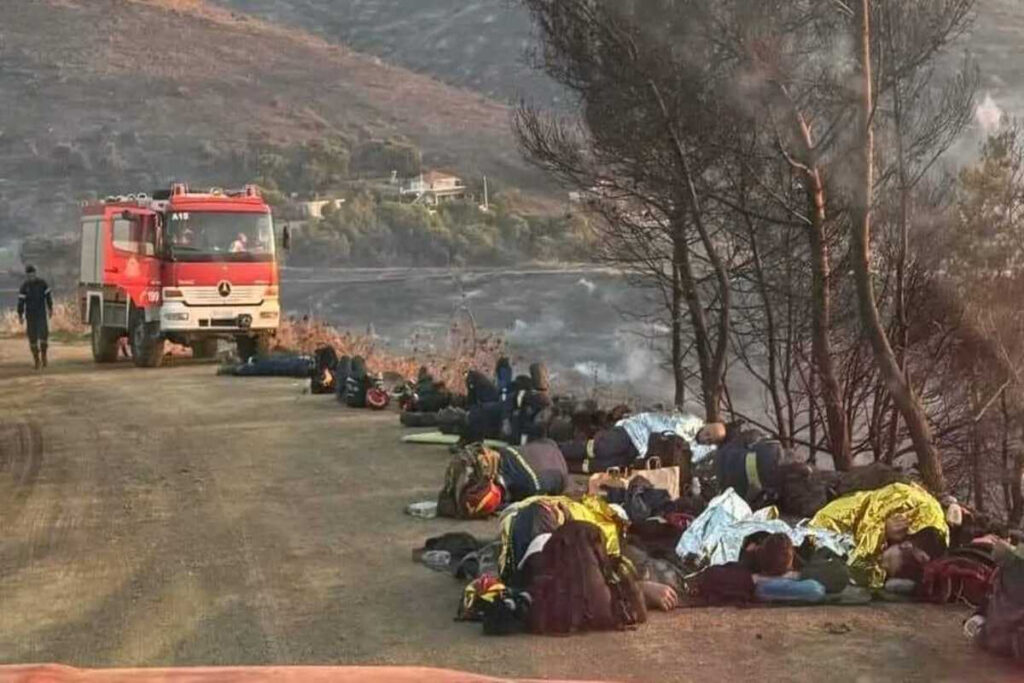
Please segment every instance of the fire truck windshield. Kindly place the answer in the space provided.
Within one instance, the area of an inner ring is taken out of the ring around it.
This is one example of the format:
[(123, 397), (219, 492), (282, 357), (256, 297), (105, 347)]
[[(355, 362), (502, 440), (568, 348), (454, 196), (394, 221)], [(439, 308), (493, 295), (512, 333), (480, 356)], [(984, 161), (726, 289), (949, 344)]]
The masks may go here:
[(271, 215), (256, 213), (206, 212), (169, 212), (168, 217), (165, 243), (172, 259), (180, 261), (272, 261), (274, 257), (274, 234)]

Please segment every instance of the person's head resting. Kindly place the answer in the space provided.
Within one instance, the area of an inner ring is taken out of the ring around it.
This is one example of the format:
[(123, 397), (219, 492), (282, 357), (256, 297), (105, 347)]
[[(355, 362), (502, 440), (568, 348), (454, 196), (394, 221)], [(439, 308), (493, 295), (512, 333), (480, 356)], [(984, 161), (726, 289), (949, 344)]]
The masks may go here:
[(926, 527), (908, 536), (906, 541), (892, 545), (882, 553), (881, 564), (886, 573), (887, 578), (898, 578), (909, 579), (919, 583), (923, 575), (924, 566), (929, 562), (942, 556), (946, 551), (947, 546), (940, 531), (932, 527)]
[(918, 583), (922, 578), (924, 566), (929, 562), (928, 554), (916, 548), (908, 541), (888, 547), (882, 554), (881, 565), (886, 575), (886, 579), (908, 579)]
[(36, 279), (37, 275), (37, 271), (35, 266), (30, 264), (26, 266), (25, 271), (26, 278), (31, 281)]
[(794, 551), (792, 540), (785, 533), (776, 533), (768, 536), (759, 546), (756, 553), (756, 565), (759, 573), (770, 576), (782, 576), (793, 569)]
[(698, 444), (705, 445), (715, 445), (720, 444), (726, 439), (726, 425), (720, 422), (712, 422), (704, 425), (698, 433), (696, 439)]

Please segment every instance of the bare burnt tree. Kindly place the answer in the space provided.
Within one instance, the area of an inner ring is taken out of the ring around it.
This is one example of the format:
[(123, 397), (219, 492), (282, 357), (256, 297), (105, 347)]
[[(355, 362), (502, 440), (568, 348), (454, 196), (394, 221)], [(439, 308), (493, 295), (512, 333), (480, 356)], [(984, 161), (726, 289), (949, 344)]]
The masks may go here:
[(928, 234), (931, 259), (927, 264), (930, 287), (937, 292), (930, 300), (944, 302), (944, 307), (925, 318), (930, 327), (950, 339), (940, 369), (950, 385), (939, 403), (948, 410), (959, 400), (962, 415), (939, 428), (941, 434), (955, 441), (945, 452), (946, 461), (963, 471), (960, 489), (967, 491), (974, 504), (984, 510), (991, 497), (992, 481), (997, 483), (1008, 519), (1018, 524), (1024, 512), (1024, 495), (1021, 490), (1024, 461), (1019, 432), (1024, 421), (1024, 386), (1019, 368), (1024, 360), (1024, 316), (1018, 304), (1024, 292), (1024, 228), (1024, 134), (1018, 124), (1007, 122), (1002, 129), (984, 142), (979, 162), (962, 170), (957, 180), (949, 228)]
[[(933, 52), (967, 28), (971, 2), (958, 1), (945, 3), (883, 2), (876, 6), (875, 49), (883, 66), (878, 72), (879, 104), (876, 109), (881, 145), (879, 169), (883, 180), (879, 206), (882, 231), (891, 243), (884, 262), (890, 265), (892, 279), (890, 337), (896, 359), (907, 381), (913, 386), (907, 367), (908, 326), (906, 301), (907, 275), (910, 266), (909, 238), (915, 211), (914, 199), (922, 183), (927, 182), (935, 164), (969, 124), (978, 77), (977, 68), (967, 60), (957, 74), (939, 85)], [(873, 431), (885, 435), (885, 441), (877, 443), (877, 453), (891, 463), (899, 435), (899, 412), (887, 392), (881, 392), (873, 414), (880, 419), (871, 425)], [(881, 418), (887, 414), (887, 424), (883, 425)]]
[[(911, 237), (918, 219), (915, 199), (931, 181), (932, 168), (969, 120), (975, 81), (969, 68), (943, 82), (936, 61), (968, 23), (972, 0), (878, 0), (852, 3), (805, 0), (683, 0), (638, 4), (591, 0), (522, 0), (531, 11), (541, 37), (538, 64), (575, 94), (579, 117), (559, 118), (522, 106), (514, 122), (523, 149), (534, 162), (590, 196), (592, 209), (603, 217), (604, 255), (659, 291), (670, 336), (679, 403), (690, 375), (685, 359), (696, 357), (701, 395), (711, 420), (720, 416), (723, 400), (733, 408), (724, 384), (729, 341), (736, 358), (763, 388), (769, 428), (790, 444), (828, 451), (838, 469), (847, 468), (861, 452), (887, 461), (906, 453), (909, 440), (927, 484), (937, 490), (943, 487), (942, 465), (930, 434), (929, 416), (942, 414), (935, 383), (914, 372), (914, 363), (949, 349), (926, 336), (920, 353), (912, 349), (910, 289), (929, 287), (929, 273), (915, 262)], [(954, 430), (937, 432), (938, 440), (963, 436)]]
[(637, 12), (624, 3), (582, 0), (524, 0), (538, 29), (541, 47), (538, 53), (540, 67), (576, 95), (580, 116), (578, 122), (566, 122), (524, 106), (517, 111), (513, 125), (525, 155), (567, 184), (585, 191), (603, 216), (608, 248), (605, 255), (667, 289), (677, 403), (685, 392), (684, 316), (692, 335), (692, 347), (699, 369), (701, 396), (708, 420), (720, 419), (727, 359), (731, 304), (728, 260), (706, 189), (717, 161), (713, 146), (707, 145), (709, 131), (723, 131), (723, 115), (716, 94), (713, 47), (690, 26), (684, 4), (665, 2), (662, 15)]
[[(850, 426), (842, 404), (843, 389), (839, 382), (833, 340), (835, 278), (833, 274), (833, 251), (839, 216), (830, 210), (828, 169), (838, 155), (835, 148), (842, 131), (849, 126), (852, 114), (837, 95), (847, 75), (835, 59), (836, 39), (845, 21), (834, 5), (800, 0), (793, 2), (777, 0), (755, 3), (730, 0), (707, 3), (707, 27), (729, 59), (735, 106), (747, 112), (750, 119), (767, 122), (760, 139), (761, 150), (788, 166), (789, 174), (771, 174), (758, 179), (767, 203), (757, 208), (761, 215), (783, 216), (802, 225), (807, 248), (801, 251), (810, 271), (807, 306), (811, 346), (810, 367), (800, 367), (810, 397), (812, 445), (820, 439), (840, 470), (851, 465)], [(790, 192), (795, 180), (798, 192)]]
[[(877, 128), (889, 132), (890, 118), (898, 122), (900, 174), (904, 196), (908, 196), (934, 161), (958, 135), (969, 112), (971, 85), (962, 79), (954, 83), (934, 108), (932, 70), (937, 55), (964, 26), (971, 3), (966, 0), (945, 0), (941, 2), (874, 3), (874, 7), (815, 2), (713, 3), (714, 34), (720, 36), (743, 78), (738, 79), (747, 107), (756, 106), (776, 128), (769, 142), (800, 176), (806, 191), (806, 210), (787, 204), (787, 195), (777, 188), (770, 194), (807, 224), (808, 256), (812, 269), (810, 313), (814, 364), (811, 382), (822, 399), (827, 446), (839, 468), (847, 467), (858, 451), (885, 447), (875, 436), (854, 424), (865, 412), (877, 425), (886, 411), (879, 409), (895, 393), (904, 410), (913, 409), (912, 392), (900, 394), (876, 342), (887, 339), (887, 321), (877, 307), (876, 296), (902, 298), (903, 272), (877, 292), (878, 270), (886, 265), (870, 258), (872, 242), (865, 218), (874, 207), (874, 192), (888, 189), (893, 175), (888, 167), (877, 173), (873, 136)], [(836, 305), (845, 309), (847, 292), (863, 325), (875, 320), (870, 355), (864, 357), (857, 330), (836, 322)], [(846, 291), (833, 253), (848, 237), (864, 237), (863, 247), (850, 250), (850, 265), (857, 274)], [(873, 39), (863, 12), (887, 11), (886, 42)], [(938, 486), (942, 476), (934, 477), (935, 449), (918, 457), (929, 484)], [(919, 420), (909, 430), (918, 436), (927, 423)], [(874, 380), (876, 371), (885, 379), (881, 385)], [(872, 72), (870, 68), (876, 61), (884, 66)], [(862, 88), (849, 88), (859, 78)]]

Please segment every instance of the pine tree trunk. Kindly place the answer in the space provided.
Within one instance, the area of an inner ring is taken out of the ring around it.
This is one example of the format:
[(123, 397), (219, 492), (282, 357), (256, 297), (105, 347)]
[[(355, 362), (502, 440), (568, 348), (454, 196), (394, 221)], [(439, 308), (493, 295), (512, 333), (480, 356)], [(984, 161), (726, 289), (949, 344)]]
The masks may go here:
[(830, 337), (832, 309), (830, 262), (825, 231), (824, 198), (820, 177), (815, 172), (812, 179), (812, 225), (808, 228), (811, 253), (812, 279), (811, 322), (812, 326), (812, 353), (820, 387), (827, 426), (828, 447), (833, 457), (835, 468), (841, 471), (849, 470), (852, 464), (850, 439), (848, 425), (842, 406), (840, 385), (836, 378)]
[(1013, 503), (1009, 522), (1014, 526), (1019, 526), (1024, 516), (1024, 490), (1022, 490), (1022, 483), (1024, 483), (1024, 451), (1018, 442), (1013, 454), (1013, 462), (1011, 496)]
[(835, 468), (841, 471), (848, 470), (852, 464), (851, 446), (848, 421), (842, 407), (842, 393), (835, 371), (831, 341), (832, 307), (831, 263), (826, 232), (827, 222), (825, 188), (816, 156), (813, 134), (804, 114), (793, 105), (795, 133), (802, 145), (803, 162), (801, 167), (806, 181), (811, 224), (807, 227), (812, 275), (810, 308), (811, 318), (812, 358), (814, 369), (820, 381), (820, 391), (825, 413), (827, 446), (833, 457)]
[(671, 359), (674, 382), (674, 405), (680, 409), (684, 406), (686, 398), (684, 356), (682, 335), (683, 329), (683, 297), (681, 280), (678, 265), (673, 257), (672, 266), (672, 284)]
[(982, 461), (983, 448), (981, 443), (979, 427), (977, 423), (973, 423), (970, 430), (971, 448), (971, 473), (974, 503), (976, 510), (980, 513), (984, 513), (987, 507), (986, 502)]
[(861, 0), (859, 10), (858, 56), (861, 67), (862, 92), (859, 107), (858, 123), (862, 135), (856, 160), (858, 176), (852, 210), (851, 257), (862, 328), (870, 343), (876, 363), (908, 428), (918, 459), (918, 466), (925, 484), (936, 494), (945, 490), (945, 484), (940, 459), (932, 439), (931, 430), (919, 399), (906, 381), (881, 322), (875, 298), (870, 268), (870, 243), (871, 209), (873, 198), (873, 136), (871, 119), (873, 111), (871, 51), (871, 0)]

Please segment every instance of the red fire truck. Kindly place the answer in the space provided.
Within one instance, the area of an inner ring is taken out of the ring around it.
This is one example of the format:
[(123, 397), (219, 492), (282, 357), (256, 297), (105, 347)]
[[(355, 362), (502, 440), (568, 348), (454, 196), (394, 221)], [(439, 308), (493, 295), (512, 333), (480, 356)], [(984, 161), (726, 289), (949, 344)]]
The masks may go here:
[(140, 367), (156, 367), (163, 361), (165, 340), (189, 346), (197, 358), (214, 356), (219, 338), (233, 340), (242, 359), (268, 349), (280, 321), (279, 282), (271, 211), (254, 185), (235, 191), (192, 192), (185, 184), (175, 184), (168, 190), (145, 194), (112, 197), (85, 205), (82, 212), (80, 307), (82, 320), (91, 327), (92, 349), (96, 362), (115, 362), (122, 337), (127, 337), (132, 359)]

